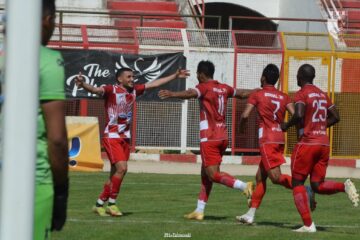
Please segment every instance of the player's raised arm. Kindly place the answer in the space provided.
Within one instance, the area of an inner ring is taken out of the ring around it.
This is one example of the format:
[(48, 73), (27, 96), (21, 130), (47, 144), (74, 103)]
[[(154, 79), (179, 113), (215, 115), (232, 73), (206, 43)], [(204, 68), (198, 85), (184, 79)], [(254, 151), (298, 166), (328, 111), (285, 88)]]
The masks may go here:
[(198, 97), (198, 93), (196, 90), (192, 89), (188, 89), (188, 90), (176, 92), (171, 91), (167, 90), (160, 90), (158, 94), (158, 96), (162, 99), (172, 98), (187, 99), (196, 98)]
[(284, 131), (285, 131), (292, 126), (295, 125), (300, 122), (303, 117), (304, 117), (305, 111), (305, 107), (304, 103), (300, 102), (297, 102), (295, 105), (295, 109), (294, 114), (293, 114), (291, 119), (287, 122), (282, 123), (281, 125), (281, 129)]
[(104, 89), (101, 87), (95, 87), (91, 85), (84, 82), (84, 78), (82, 76), (81, 71), (78, 76), (75, 78), (75, 82), (78, 87), (82, 87), (83, 88), (87, 91), (97, 95), (102, 96), (104, 93)]
[(155, 88), (165, 84), (175, 79), (180, 78), (186, 78), (189, 76), (190, 76), (189, 70), (182, 69), (178, 69), (176, 72), (170, 75), (145, 84), (145, 89)]

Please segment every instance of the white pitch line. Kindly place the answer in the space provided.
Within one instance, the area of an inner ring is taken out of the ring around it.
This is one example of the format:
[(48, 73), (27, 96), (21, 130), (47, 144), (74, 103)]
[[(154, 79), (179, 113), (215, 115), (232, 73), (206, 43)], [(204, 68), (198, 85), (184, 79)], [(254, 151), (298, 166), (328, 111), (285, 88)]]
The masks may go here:
[[(156, 185), (165, 186), (200, 186), (201, 184), (199, 180), (199, 183), (183, 183), (179, 184), (175, 183), (164, 183), (150, 182), (144, 183), (138, 182), (140, 183), (134, 182), (126, 182), (126, 180), (122, 183), (125, 185), (149, 185), (158, 186)], [(278, 188), (280, 187), (273, 184), (269, 184), (265, 187), (267, 187), (267, 189)], [(89, 182), (82, 181), (78, 181), (74, 180), (72, 183), (74, 184), (79, 183), (87, 183)], [(216, 184), (220, 186), (222, 184)]]
[[(109, 216), (110, 217), (103, 217), (100, 219), (82, 219), (70, 218), (66, 220), (70, 222), (89, 223), (101, 222), (108, 223), (118, 223), (139, 224), (137, 223), (144, 224), (157, 224), (161, 223), (166, 224), (180, 224), (187, 223), (191, 224), (210, 225), (242, 225), (247, 226), (245, 225), (234, 221), (234, 222), (212, 221), (182, 221), (168, 220), (164, 221), (144, 220), (126, 220), (118, 218), (118, 220), (115, 220)], [(340, 228), (355, 229), (359, 229), (360, 225), (316, 225), (317, 227), (326, 228)], [(283, 224), (280, 226), (289, 227), (294, 227), (297, 225), (295, 224)], [(255, 224), (250, 227), (269, 227), (266, 225), (259, 225)]]

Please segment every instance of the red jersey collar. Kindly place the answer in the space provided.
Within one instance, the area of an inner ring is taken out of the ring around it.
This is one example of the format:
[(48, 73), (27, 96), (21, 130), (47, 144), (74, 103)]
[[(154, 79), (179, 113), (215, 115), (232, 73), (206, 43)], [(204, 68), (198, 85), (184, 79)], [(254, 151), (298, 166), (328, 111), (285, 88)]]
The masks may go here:
[(127, 89), (121, 85), (120, 84), (116, 84), (114, 85), (120, 88), (129, 93), (131, 93), (134, 91), (134, 88), (129, 92), (128, 89)]
[(210, 80), (209, 80), (206, 82), (204, 83), (213, 83), (211, 82), (216, 83), (220, 83), (216, 80), (212, 79)]
[(265, 85), (261, 88), (266, 89), (276, 89), (275, 86), (267, 84), (268, 85)]
[(307, 83), (305, 84), (301, 87), (301, 89), (307, 87), (314, 86), (314, 84)]

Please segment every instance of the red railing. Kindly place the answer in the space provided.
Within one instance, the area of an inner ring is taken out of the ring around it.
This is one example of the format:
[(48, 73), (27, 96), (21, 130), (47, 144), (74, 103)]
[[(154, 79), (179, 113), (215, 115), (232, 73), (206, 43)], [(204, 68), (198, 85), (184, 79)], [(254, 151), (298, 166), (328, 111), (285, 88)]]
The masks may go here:
[(205, 18), (204, 20), (205, 10), (205, 5), (204, 0), (201, 0), (201, 8), (200, 5), (199, 0), (195, 0), (197, 8), (199, 12), (202, 17), (201, 26), (203, 30), (204, 28), (204, 22)]

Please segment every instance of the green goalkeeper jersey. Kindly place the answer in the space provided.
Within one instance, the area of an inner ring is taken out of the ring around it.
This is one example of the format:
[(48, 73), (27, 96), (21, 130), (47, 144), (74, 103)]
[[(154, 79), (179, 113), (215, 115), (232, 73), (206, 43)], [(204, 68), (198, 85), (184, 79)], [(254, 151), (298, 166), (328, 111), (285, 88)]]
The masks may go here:
[[(65, 77), (65, 73), (63, 65), (63, 60), (60, 52), (52, 50), (48, 48), (41, 46), (40, 49), (40, 72), (39, 93), (40, 105), (41, 101), (64, 100), (65, 98), (64, 87)], [(38, 111), (37, 136), (37, 152), (36, 175), (36, 184), (52, 184), (52, 177), (47, 149), (47, 138), (44, 119), (43, 113), (40, 107)]]

